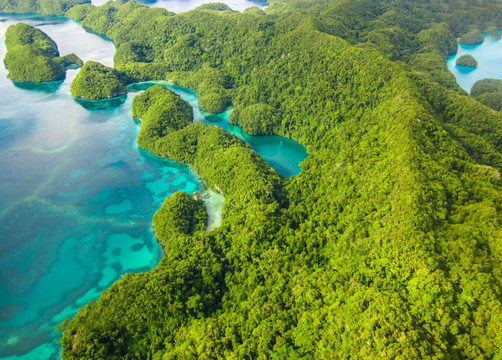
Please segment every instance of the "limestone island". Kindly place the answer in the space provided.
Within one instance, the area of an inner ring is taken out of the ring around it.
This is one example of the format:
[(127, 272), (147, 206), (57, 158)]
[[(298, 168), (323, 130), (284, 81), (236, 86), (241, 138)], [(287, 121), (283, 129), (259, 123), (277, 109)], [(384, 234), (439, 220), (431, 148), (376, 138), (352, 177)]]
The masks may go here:
[(481, 103), (496, 111), (500, 111), (502, 108), (502, 80), (488, 78), (477, 81), (473, 86), (470, 95)]
[(40, 83), (60, 81), (65, 78), (66, 68), (82, 67), (82, 60), (73, 53), (62, 57), (61, 58), (56, 43), (46, 34), (33, 26), (23, 23), (9, 26), (5, 35), (5, 41), (7, 52), (4, 61), (5, 66), (9, 72), (8, 77), (14, 81), (23, 82)]
[(491, 26), (487, 28), (486, 32), (488, 33), (488, 37), (493, 40), (498, 40), (502, 37), (500, 32), (497, 27), (493, 26)]
[(77, 99), (94, 100), (108, 99), (127, 94), (125, 83), (118, 71), (114, 69), (93, 61), (87, 61), (84, 65), (71, 84), (70, 91), (73, 97)]
[(467, 54), (460, 56), (456, 61), (456, 65), (459, 66), (461, 66), (475, 68), (478, 66), (478, 63), (476, 59), (472, 56), (468, 54)]
[(472, 30), (460, 38), (459, 43), (463, 45), (476, 45), (484, 42), (484, 38), (482, 34), (479, 30)]
[(191, 106), (178, 95), (161, 85), (154, 85), (141, 94), (134, 96), (131, 109), (133, 117), (141, 120), (141, 128), (137, 140), (138, 146), (155, 153), (155, 142), (159, 139), (164, 137), (168, 134), (181, 129), (191, 124), (193, 120), (193, 111)]

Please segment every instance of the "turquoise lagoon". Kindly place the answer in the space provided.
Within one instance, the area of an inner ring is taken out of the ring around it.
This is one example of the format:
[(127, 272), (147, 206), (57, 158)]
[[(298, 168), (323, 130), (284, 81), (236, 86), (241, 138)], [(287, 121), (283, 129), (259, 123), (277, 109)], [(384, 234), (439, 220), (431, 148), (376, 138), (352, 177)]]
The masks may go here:
[(203, 122), (207, 124), (218, 126), (242, 139), (249, 144), (252, 149), (256, 152), (273, 168), (283, 176), (288, 177), (299, 174), (301, 170), (299, 165), (308, 155), (305, 148), (296, 141), (276, 135), (267, 135), (255, 136), (246, 134), (239, 126), (233, 125), (228, 122), (228, 118), (232, 110), (232, 107), (219, 114), (209, 114), (199, 109), (197, 96), (194, 90), (172, 85), (166, 82), (153, 82), (148, 82), (140, 83), (129, 86), (129, 91), (133, 92), (145, 90), (156, 84), (160, 84), (165, 86), (182, 97), (183, 99), (191, 104), (194, 110), (194, 122)]
[[(162, 253), (153, 235), (151, 225), (153, 214), (167, 196), (176, 191), (192, 192), (205, 190), (193, 172), (185, 166), (156, 157), (138, 148), (135, 141), (139, 128), (131, 118), (130, 109), (133, 94), (117, 104), (103, 103), (83, 107), (70, 96), (69, 87), (78, 70), (69, 70), (64, 82), (41, 85), (15, 84), (8, 79), (6, 70), (0, 65), (0, 199), (0, 359), (57, 359), (60, 352), (58, 342), (60, 335), (55, 326), (101, 293), (126, 272), (148, 271), (158, 263)], [(38, 26), (56, 41), (62, 55), (73, 52), (85, 60), (95, 60), (111, 67), (115, 49), (112, 43), (85, 31), (77, 24), (64, 18), (32, 16), (1, 16), (0, 21), (0, 58), (5, 56), (4, 35), (8, 25), (21, 21)], [(294, 141), (277, 136), (249, 136), (227, 122), (229, 111), (216, 115), (205, 114), (198, 109), (195, 93), (187, 89), (170, 87), (194, 106), (195, 120), (218, 125), (244, 139), (273, 167), (286, 177), (301, 172), (298, 163), (307, 156), (305, 149)], [(208, 230), (215, 228), (220, 222), (223, 197), (211, 192), (205, 192), (210, 220)], [(138, 84), (135, 90), (142, 90), (152, 84)]]
[[(6, 70), (0, 66), (0, 239), (0, 355), (5, 359), (54, 359), (59, 357), (58, 334), (54, 327), (100, 293), (126, 272), (147, 271), (158, 263), (162, 253), (152, 234), (151, 223), (153, 214), (167, 195), (175, 191), (191, 192), (202, 189), (195, 175), (186, 167), (170, 161), (162, 160), (138, 149), (135, 142), (138, 128), (130, 116), (130, 98), (117, 107), (90, 112), (73, 100), (69, 93), (69, 86), (78, 70), (68, 70), (66, 81), (41, 89), (29, 90), (16, 86), (6, 78)], [(96, 60), (111, 66), (115, 49), (112, 43), (85, 31), (74, 22), (52, 18), (29, 17), (22, 20), (37, 25), (57, 41), (62, 54), (74, 52), (85, 60)], [(18, 21), (21, 17), (6, 17), (0, 24), (0, 58), (5, 56), (3, 36), (8, 25)]]
[[(483, 43), (476, 45), (459, 45), (457, 54), (450, 56), (447, 62), (448, 69), (453, 73), (457, 80), (457, 83), (465, 90), (469, 92), (475, 82), (482, 79), (489, 78), (493, 78), (502, 79), (502, 41), (492, 39), (485, 34), (485, 40)], [(473, 69), (473, 68), (458, 66), (455, 63), (458, 57), (465, 54), (471, 54), (478, 62), (478, 67)]]

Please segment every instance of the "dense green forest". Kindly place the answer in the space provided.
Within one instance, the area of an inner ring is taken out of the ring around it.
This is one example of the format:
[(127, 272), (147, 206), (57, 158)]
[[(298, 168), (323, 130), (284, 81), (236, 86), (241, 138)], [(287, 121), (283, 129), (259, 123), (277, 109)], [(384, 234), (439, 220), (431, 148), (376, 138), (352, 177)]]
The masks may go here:
[(460, 56), (456, 61), (456, 65), (468, 67), (472, 67), (474, 68), (478, 66), (478, 62), (477, 61), (472, 55), (467, 54)]
[[(231, 103), (235, 109), (231, 120), (252, 133), (276, 133), (304, 143), (310, 155), (302, 164), (302, 173), (289, 179), (281, 177), (241, 140), (217, 127), (190, 123), (186, 106), (175, 96), (157, 86), (134, 99), (133, 114), (142, 119), (140, 144), (154, 153), (192, 166), (207, 185), (225, 195), (222, 225), (213, 231), (203, 230), (206, 217), (200, 202), (178, 192), (168, 197), (154, 219), (154, 230), (166, 254), (157, 267), (147, 273), (127, 274), (62, 325), (64, 359), (315, 359), (352, 358), (377, 359), (500, 359), (502, 318), (502, 115), (462, 91), (446, 68), (446, 57), (457, 50), (457, 38), (474, 30), (502, 27), (502, 4), (495, 0), (408, 0), (272, 0), (264, 12), (256, 8), (239, 14), (215, 4), (177, 15), (162, 9), (150, 9), (136, 2), (110, 2), (97, 8), (89, 4), (72, 7), (66, 15), (114, 41), (117, 51), (114, 59), (117, 78), (124, 83), (151, 79), (168, 80), (196, 90), (207, 102), (207, 109), (216, 111)], [(168, 117), (173, 108), (181, 117)]]
[(471, 96), (483, 104), (489, 107), (494, 110), (498, 111), (502, 110), (502, 80), (498, 79), (491, 79), (487, 79), (479, 80), (473, 86), (471, 90)]
[(79, 99), (92, 100), (107, 99), (126, 94), (127, 90), (122, 76), (117, 70), (108, 67), (94, 61), (88, 61), (83, 66), (71, 84), (70, 91), (73, 97)]
[(63, 80), (65, 76), (65, 69), (72, 67), (78, 67), (82, 65), (82, 60), (72, 53), (62, 57), (59, 56), (59, 52), (56, 44), (49, 36), (40, 30), (30, 25), (23, 23), (9, 26), (5, 35), (5, 41), (7, 52), (4, 59), (4, 63), (9, 72), (8, 77), (14, 81), (42, 83)]

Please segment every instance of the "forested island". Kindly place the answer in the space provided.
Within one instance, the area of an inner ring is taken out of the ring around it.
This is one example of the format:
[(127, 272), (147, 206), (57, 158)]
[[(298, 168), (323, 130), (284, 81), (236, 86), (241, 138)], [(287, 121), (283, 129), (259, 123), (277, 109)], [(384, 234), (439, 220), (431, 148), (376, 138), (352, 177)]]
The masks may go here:
[(475, 68), (478, 66), (478, 62), (477, 61), (472, 55), (467, 54), (459, 57), (456, 61), (456, 65)]
[(38, 83), (59, 81), (64, 79), (67, 68), (78, 67), (82, 66), (82, 60), (74, 54), (69, 54), (61, 58), (56, 43), (40, 30), (32, 26), (22, 23), (9, 26), (6, 32), (5, 41), (7, 52), (4, 59), (4, 63), (9, 72), (8, 77), (14, 81)]
[(462, 90), (446, 67), (447, 56), (456, 52), (459, 37), (481, 29), (502, 27), (502, 5), (497, 0), (471, 1), (329, 0), (272, 0), (265, 11), (233, 12), (217, 4), (178, 14), (132, 2), (115, 1), (96, 7), (89, 4), (73, 6), (66, 14), (92, 30), (113, 40), (117, 49), (111, 73), (119, 86), (138, 81), (167, 80), (196, 90), (206, 111), (216, 112), (231, 104), (234, 108), (231, 120), (253, 134), (280, 134), (305, 144), (310, 155), (302, 164), (302, 173), (288, 179), (279, 175), (241, 140), (221, 129), (200, 123), (191, 124), (187, 105), (168, 90), (155, 86), (133, 100), (133, 115), (142, 121), (138, 143), (153, 153), (192, 166), (207, 186), (224, 193), (223, 221), (217, 229), (205, 232), (206, 215), (200, 202), (181, 192), (169, 196), (154, 217), (154, 230), (166, 255), (151, 272), (126, 275), (63, 324), (62, 353), (64, 359), (274, 358), (279, 359), (322, 358), (407, 359), (498, 358), (502, 344), (502, 206), (502, 116)]

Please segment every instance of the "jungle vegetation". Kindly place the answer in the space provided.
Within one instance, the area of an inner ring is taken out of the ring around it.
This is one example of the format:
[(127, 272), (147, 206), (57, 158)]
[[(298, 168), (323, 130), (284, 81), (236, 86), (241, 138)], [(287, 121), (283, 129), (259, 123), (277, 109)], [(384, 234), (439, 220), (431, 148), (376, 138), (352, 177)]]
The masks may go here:
[[(310, 155), (302, 164), (302, 173), (287, 180), (279, 175), (239, 139), (217, 127), (196, 123), (165, 121), (169, 129), (154, 131), (144, 139), (153, 153), (193, 166), (206, 185), (224, 192), (223, 224), (215, 230), (204, 231), (202, 206), (187, 195), (177, 193), (168, 198), (154, 220), (155, 231), (166, 255), (150, 273), (128, 274), (63, 324), (62, 354), (65, 359), (264, 359), (381, 358), (422, 359), (500, 358), (502, 317), (502, 116), (462, 91), (444, 65), (448, 54), (456, 52), (457, 38), (474, 30), (502, 26), (502, 4), (495, 0), (472, 1), (332, 0), (272, 0), (264, 13), (255, 10), (242, 13), (204, 8), (177, 14), (131, 2), (110, 2), (98, 7), (77, 6), (70, 10), (87, 27), (112, 39), (116, 46), (115, 65), (124, 82), (154, 79), (170, 80), (203, 93), (224, 95), (234, 107), (235, 121), (250, 131), (270, 132), (293, 138), (306, 146)], [(148, 121), (163, 125), (162, 111), (154, 111)]]
[(66, 69), (72, 67), (78, 67), (82, 65), (82, 60), (72, 53), (62, 57), (61, 58), (56, 44), (47, 34), (33, 26), (23, 23), (19, 23), (14, 25), (10, 25), (7, 30), (5, 36), (5, 41), (7, 52), (4, 59), (4, 63), (9, 72), (8, 77), (14, 81), (38, 83), (59, 81), (64, 79)]
[(490, 78), (477, 81), (473, 86), (471, 90), (471, 96), (478, 100), (481, 103), (489, 107), (494, 110), (498, 111), (502, 110), (502, 80), (498, 79), (488, 79)]
[(456, 65), (468, 67), (472, 67), (474, 68), (478, 66), (478, 62), (477, 61), (472, 55), (467, 54), (460, 56), (456, 61)]
[(120, 96), (126, 94), (127, 90), (123, 79), (120, 73), (116, 70), (103, 65), (94, 61), (87, 61), (72, 82), (70, 87), (70, 91), (73, 97), (78, 99), (93, 100), (107, 99)]
[(471, 31), (464, 35), (459, 40), (460, 44), (467, 45), (475, 45), (484, 42), (484, 38), (482, 34), (479, 30), (476, 29)]

